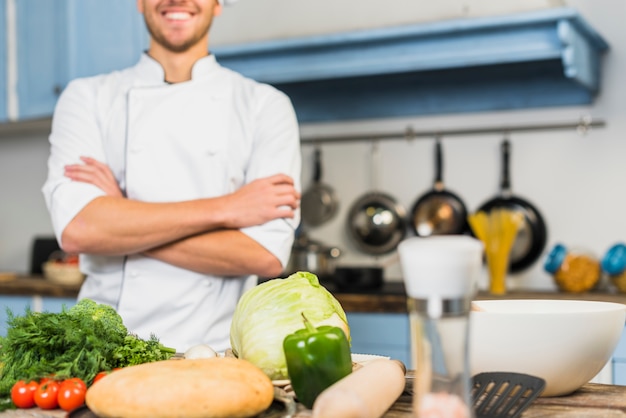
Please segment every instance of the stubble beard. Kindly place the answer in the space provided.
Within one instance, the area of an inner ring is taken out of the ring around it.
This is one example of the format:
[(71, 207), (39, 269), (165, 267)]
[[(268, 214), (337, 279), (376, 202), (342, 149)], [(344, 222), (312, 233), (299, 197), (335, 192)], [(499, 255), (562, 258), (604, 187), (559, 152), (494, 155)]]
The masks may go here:
[(153, 40), (162, 47), (171, 52), (180, 53), (187, 51), (205, 38), (208, 34), (212, 23), (212, 19), (205, 23), (203, 28), (188, 39), (180, 43), (171, 43), (164, 34), (154, 28), (149, 19), (144, 15), (145, 24)]

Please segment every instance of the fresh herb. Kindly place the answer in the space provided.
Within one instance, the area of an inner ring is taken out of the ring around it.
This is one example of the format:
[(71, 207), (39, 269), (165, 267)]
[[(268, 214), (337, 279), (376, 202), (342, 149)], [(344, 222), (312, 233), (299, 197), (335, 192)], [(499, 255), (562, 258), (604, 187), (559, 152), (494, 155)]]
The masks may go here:
[(141, 339), (132, 334), (127, 334), (124, 339), (124, 343), (114, 350), (113, 356), (119, 367), (134, 365), (161, 360), (171, 357), (175, 350), (162, 346), (156, 336), (152, 335), (150, 339), (146, 340)]
[(13, 384), (19, 380), (32, 380), (50, 376), (60, 380), (73, 377), (79, 377), (90, 385), (97, 373), (120, 367), (168, 359), (175, 353), (174, 349), (162, 346), (154, 335), (148, 340), (144, 340), (133, 334), (129, 333), (121, 318), (112, 307), (87, 299), (83, 299), (70, 309), (63, 308), (60, 313), (34, 312), (28, 308), (23, 316), (17, 316), (7, 309), (8, 318), (7, 322), (8, 328), (6, 337), (0, 337), (0, 411), (12, 406), (11, 402), (4, 402), (9, 397)]

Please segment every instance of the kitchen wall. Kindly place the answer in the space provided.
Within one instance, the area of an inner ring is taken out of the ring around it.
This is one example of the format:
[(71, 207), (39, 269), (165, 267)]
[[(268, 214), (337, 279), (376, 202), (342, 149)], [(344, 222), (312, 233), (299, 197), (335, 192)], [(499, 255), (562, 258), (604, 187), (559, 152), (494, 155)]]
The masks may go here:
[[(215, 44), (225, 44), (462, 17), (490, 15), (565, 5), (575, 7), (612, 47), (604, 60), (602, 92), (592, 106), (363, 121), (302, 126), (302, 134), (344, 134), (403, 131), (408, 124), (419, 130), (428, 130), (515, 124), (574, 121), (585, 114), (606, 120), (607, 126), (580, 137), (575, 131), (540, 132), (511, 134), (513, 191), (533, 202), (541, 211), (549, 228), (548, 249), (557, 241), (567, 245), (587, 248), (600, 255), (613, 243), (626, 239), (626, 187), (626, 119), (621, 116), (626, 110), (626, 42), (622, 16), (626, 15), (626, 0), (510, 1), (487, 0), (434, 2), (410, 0), (390, 0), (384, 3), (358, 0), (320, 0), (313, 2), (298, 0), (242, 0), (228, 9), (216, 21), (212, 39)], [(35, 234), (52, 233), (40, 189), (45, 177), (47, 148), (46, 133), (36, 135), (0, 137), (0, 270), (27, 271), (30, 241)], [(360, 254), (347, 239), (345, 232), (346, 212), (353, 201), (372, 187), (370, 176), (370, 142), (323, 145), (324, 181), (336, 188), (340, 201), (340, 211), (333, 220), (309, 232), (313, 237), (343, 250), (342, 264), (385, 264), (387, 280), (399, 280), (400, 274), (395, 254), (375, 259)], [(446, 186), (460, 195), (471, 211), (498, 192), (500, 135), (443, 138)], [(433, 143), (429, 138), (411, 141), (384, 141), (379, 144), (381, 163), (376, 181), (380, 188), (392, 194), (408, 209), (416, 198), (431, 187), (433, 175)], [(539, 261), (534, 266), (510, 279), (510, 287), (554, 288)], [(312, 147), (304, 145), (303, 183), (305, 187), (311, 182)]]
[(515, 0), (511, 1), (489, 0), (445, 0), (439, 1), (415, 0), (387, 0), (383, 2), (370, 0), (318, 0), (314, 1), (302, 0), (240, 0), (232, 7), (226, 7), (220, 17), (215, 20), (211, 39), (213, 44), (235, 44), (245, 42), (293, 37), (390, 26), (468, 17), (487, 16), (528, 11), (564, 5), (565, 0)]

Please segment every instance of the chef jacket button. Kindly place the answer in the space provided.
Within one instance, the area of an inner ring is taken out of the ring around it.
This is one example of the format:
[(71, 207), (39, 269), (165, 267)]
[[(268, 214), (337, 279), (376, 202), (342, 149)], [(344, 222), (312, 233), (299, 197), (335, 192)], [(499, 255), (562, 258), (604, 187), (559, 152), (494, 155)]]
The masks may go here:
[(134, 278), (139, 276), (139, 272), (135, 270), (133, 270), (130, 272), (130, 276)]

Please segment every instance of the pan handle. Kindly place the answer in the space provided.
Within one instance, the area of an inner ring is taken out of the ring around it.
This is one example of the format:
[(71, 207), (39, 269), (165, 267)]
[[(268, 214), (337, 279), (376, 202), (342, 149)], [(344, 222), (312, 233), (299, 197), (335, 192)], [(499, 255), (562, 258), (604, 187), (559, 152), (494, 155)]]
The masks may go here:
[(438, 135), (435, 139), (435, 173), (434, 186), (435, 190), (441, 191), (444, 187), (443, 180), (443, 167), (442, 148), (441, 141)]
[(502, 142), (501, 146), (502, 168), (502, 173), (501, 182), (500, 186), (501, 192), (505, 197), (511, 195), (510, 169), (510, 164), (509, 166), (510, 158), (510, 141), (506, 137)]
[(313, 176), (313, 180), (315, 183), (319, 183), (321, 181), (322, 177), (321, 149), (319, 145), (316, 145), (314, 152), (314, 159)]

